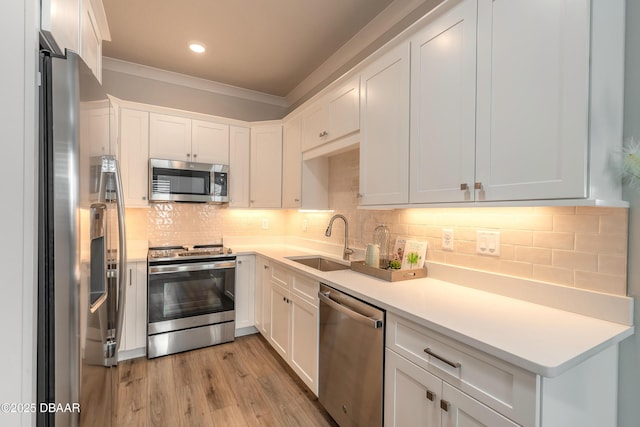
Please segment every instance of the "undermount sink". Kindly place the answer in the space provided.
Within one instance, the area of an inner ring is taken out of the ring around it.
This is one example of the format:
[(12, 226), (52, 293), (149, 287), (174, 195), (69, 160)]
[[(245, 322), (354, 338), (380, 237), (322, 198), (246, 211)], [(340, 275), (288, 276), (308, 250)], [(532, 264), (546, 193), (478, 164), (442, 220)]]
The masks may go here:
[(298, 263), (311, 267), (320, 271), (334, 271), (341, 270), (350, 269), (350, 265), (341, 263), (321, 256), (297, 256), (293, 257), (286, 257), (289, 259)]

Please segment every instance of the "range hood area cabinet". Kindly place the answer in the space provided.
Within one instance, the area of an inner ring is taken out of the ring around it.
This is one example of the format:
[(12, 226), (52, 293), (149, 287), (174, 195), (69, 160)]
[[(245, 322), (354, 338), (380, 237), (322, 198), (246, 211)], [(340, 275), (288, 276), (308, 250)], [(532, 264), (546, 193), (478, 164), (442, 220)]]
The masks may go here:
[[(621, 149), (624, 51), (624, 1), (560, 1), (548, 3), (506, 0), (449, 0), (434, 10), (377, 55), (387, 53), (391, 65), (392, 49), (411, 49), (410, 111), (406, 112), (393, 102), (384, 110), (368, 93), (377, 78), (380, 90), (389, 95), (398, 82), (390, 79), (383, 85), (383, 74), (377, 75), (370, 64), (361, 79), (361, 205), (394, 205), (463, 202), (503, 202), (527, 200), (572, 200), (576, 203), (619, 204), (621, 199), (620, 180), (610, 166), (611, 159)], [(397, 123), (409, 123), (410, 116), (410, 151), (405, 155), (405, 130)], [(394, 173), (400, 175), (391, 182), (381, 179)], [(392, 73), (391, 69), (380, 66), (379, 73)], [(401, 188), (406, 176), (409, 182), (407, 189)]]
[(302, 135), (301, 150), (305, 152), (357, 132), (360, 128), (359, 119), (359, 76), (355, 76), (346, 81), (341, 83), (307, 107), (301, 115), (301, 129)]
[(320, 156), (309, 159), (304, 159), (301, 147), (302, 143), (302, 116), (286, 119), (283, 126), (283, 187), (282, 208), (289, 209), (298, 209), (321, 210), (329, 209), (328, 195), (329, 159), (325, 156)]
[(227, 165), (229, 161), (229, 126), (224, 124), (163, 114), (151, 113), (149, 129), (149, 157), (154, 158)]

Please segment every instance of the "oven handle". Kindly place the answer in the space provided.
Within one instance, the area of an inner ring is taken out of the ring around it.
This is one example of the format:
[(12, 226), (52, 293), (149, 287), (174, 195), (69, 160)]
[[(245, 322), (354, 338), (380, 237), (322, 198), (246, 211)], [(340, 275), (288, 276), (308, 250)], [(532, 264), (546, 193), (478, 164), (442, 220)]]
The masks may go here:
[(212, 262), (207, 262), (184, 264), (161, 265), (149, 266), (149, 275), (185, 272), (211, 270), (230, 269), (235, 268), (236, 264), (235, 261), (216, 261)]

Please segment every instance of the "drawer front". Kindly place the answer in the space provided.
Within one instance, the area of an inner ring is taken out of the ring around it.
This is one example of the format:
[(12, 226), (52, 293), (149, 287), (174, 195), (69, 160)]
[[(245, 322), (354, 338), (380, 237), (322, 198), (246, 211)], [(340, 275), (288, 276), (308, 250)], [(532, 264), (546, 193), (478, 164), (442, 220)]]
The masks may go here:
[(275, 263), (271, 263), (271, 273), (272, 281), (278, 284), (288, 290), (290, 289), (291, 278), (292, 274), (290, 270), (287, 268)]
[(292, 291), (301, 298), (306, 301), (310, 303), (316, 307), (318, 307), (318, 300), (319, 282), (315, 280), (300, 275), (294, 274), (292, 282)]
[(524, 426), (534, 426), (536, 422), (537, 394), (538, 379), (536, 375), (521, 369), (398, 316), (387, 312), (387, 346), (408, 359), (504, 415)]

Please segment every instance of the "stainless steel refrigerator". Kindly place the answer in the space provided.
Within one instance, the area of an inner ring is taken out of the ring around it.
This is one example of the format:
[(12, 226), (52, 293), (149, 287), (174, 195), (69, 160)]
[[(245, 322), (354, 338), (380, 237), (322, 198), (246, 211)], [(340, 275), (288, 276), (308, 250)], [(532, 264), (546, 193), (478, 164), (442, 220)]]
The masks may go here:
[(116, 147), (110, 130), (113, 124), (112, 106), (103, 89), (84, 62), (75, 53), (68, 53), (65, 58), (53, 57), (46, 52), (41, 52), (39, 184), (38, 359), (37, 367), (38, 413), (37, 422), (39, 426), (113, 426), (117, 393), (115, 369), (124, 313), (124, 276), (126, 269), (126, 258), (123, 197), (117, 161), (109, 152)]

